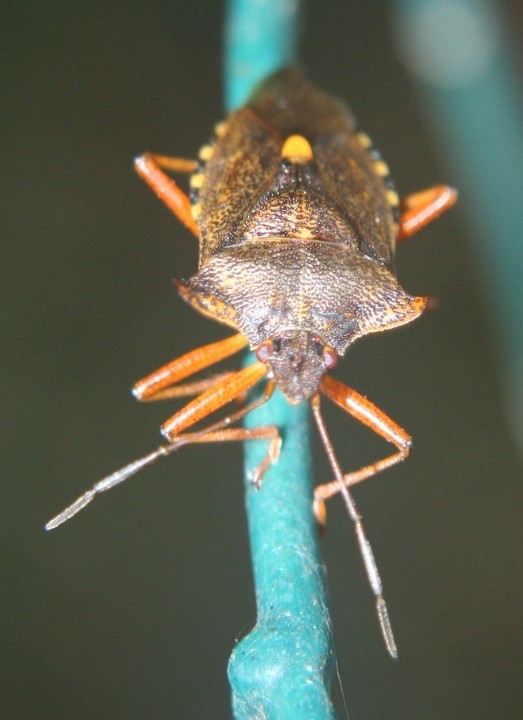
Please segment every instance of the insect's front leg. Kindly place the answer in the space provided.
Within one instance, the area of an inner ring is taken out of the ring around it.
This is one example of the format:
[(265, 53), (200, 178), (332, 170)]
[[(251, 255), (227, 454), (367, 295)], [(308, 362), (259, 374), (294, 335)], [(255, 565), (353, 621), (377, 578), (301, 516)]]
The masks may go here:
[[(397, 452), (343, 476), (343, 482), (346, 488), (356, 484), (404, 460), (408, 457), (413, 440), (409, 434), (369, 400), (353, 389), (336, 380), (329, 375), (325, 375), (320, 385), (320, 390), (330, 399), (343, 409), (383, 438), (397, 447)], [(323, 526), (326, 520), (325, 500), (340, 492), (340, 483), (336, 480), (317, 486), (314, 493), (314, 511), (319, 524)]]
[(133, 388), (133, 395), (142, 402), (149, 402), (168, 398), (179, 397), (200, 393), (218, 384), (227, 377), (230, 377), (231, 373), (223, 373), (200, 381), (179, 385), (180, 381), (229, 357), (243, 349), (247, 344), (247, 339), (241, 334), (237, 334), (223, 340), (197, 348), (170, 362), (137, 382)]

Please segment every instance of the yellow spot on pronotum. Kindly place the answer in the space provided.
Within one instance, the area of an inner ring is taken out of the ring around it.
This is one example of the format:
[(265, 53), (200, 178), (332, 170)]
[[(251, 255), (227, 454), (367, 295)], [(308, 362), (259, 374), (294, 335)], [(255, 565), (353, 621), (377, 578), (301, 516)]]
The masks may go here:
[(201, 161), (206, 162), (212, 157), (214, 151), (214, 147), (211, 145), (203, 145), (200, 149), (198, 156)]
[(195, 173), (190, 177), (189, 184), (191, 188), (195, 189), (199, 189), (203, 186), (204, 177), (203, 173)]
[(311, 161), (313, 157), (313, 151), (308, 141), (302, 135), (292, 135), (288, 137), (283, 145), (281, 152), (281, 157), (288, 160), (293, 163), (303, 164)]
[(359, 143), (364, 149), (368, 149), (372, 146), (372, 142), (370, 138), (366, 133), (360, 132), (356, 136)]
[(201, 210), (200, 204), (199, 203), (195, 203), (195, 204), (191, 206), (191, 210), (193, 218), (196, 222), (200, 214)]
[(388, 190), (386, 194), (387, 199), (389, 203), (391, 206), (395, 206), (399, 205), (399, 197), (396, 191), (392, 190)]
[(376, 160), (373, 164), (374, 169), (377, 174), (382, 177), (385, 177), (389, 175), (390, 171), (388, 166), (385, 162), (381, 160)]

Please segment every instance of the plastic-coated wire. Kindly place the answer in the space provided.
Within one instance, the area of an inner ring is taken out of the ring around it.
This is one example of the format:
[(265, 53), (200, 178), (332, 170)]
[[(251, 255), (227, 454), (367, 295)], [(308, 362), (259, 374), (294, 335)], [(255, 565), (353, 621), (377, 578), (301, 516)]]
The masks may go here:
[(296, 30), (299, 8), (299, 0), (229, 0), (225, 32), (225, 50), (224, 77), (225, 103), (227, 111), (235, 110), (246, 102), (257, 84), (273, 72), (297, 61), (297, 34)]
[[(252, 486), (251, 473), (267, 452), (267, 442), (247, 442), (245, 449), (246, 499), (257, 608), (257, 626), (237, 644), (231, 656), (228, 669), (235, 720), (259, 718), (286, 720), (309, 718), (325, 720), (335, 717), (328, 691), (333, 661), (331, 626), (326, 599), (325, 581), (319, 552), (317, 532), (312, 512), (312, 482), (310, 468), (310, 410), (307, 402), (292, 408), (277, 391), (270, 402), (247, 416), (245, 424), (249, 427), (274, 424), (280, 429), (283, 441), (280, 459), (265, 475), (261, 491)], [(229, 0), (226, 34), (225, 88), (227, 110), (235, 109), (247, 100), (254, 87), (270, 73), (295, 61), (298, 0)]]

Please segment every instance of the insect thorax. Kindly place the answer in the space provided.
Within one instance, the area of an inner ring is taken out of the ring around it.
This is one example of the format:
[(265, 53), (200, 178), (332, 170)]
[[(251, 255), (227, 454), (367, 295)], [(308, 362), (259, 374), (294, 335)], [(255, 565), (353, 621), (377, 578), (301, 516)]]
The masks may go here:
[(200, 231), (199, 273), (180, 286), (181, 295), (198, 310), (244, 333), (253, 349), (283, 334), (304, 358), (311, 335), (342, 355), (352, 341), (363, 335), (406, 323), (419, 315), (426, 301), (409, 296), (399, 285), (392, 270), (395, 240), (394, 207), (384, 177), (388, 167), (378, 168), (354, 130), (353, 121), (342, 106), (317, 92), (294, 73), (282, 75), (286, 92), (280, 97), (278, 82), (262, 91), (247, 107), (232, 115), (216, 132), (216, 146), (205, 148), (202, 157), (205, 165), (190, 183), (199, 192), (193, 199), (193, 213)]
[(350, 343), (360, 336), (409, 322), (422, 312), (424, 305), (420, 300), (407, 294), (400, 286), (390, 268), (366, 257), (345, 245), (319, 240), (299, 241), (295, 239), (273, 237), (253, 240), (217, 253), (188, 281), (178, 287), (183, 297), (200, 311), (243, 332), (253, 348), (287, 330), (307, 331), (319, 336), (323, 342), (342, 355)]

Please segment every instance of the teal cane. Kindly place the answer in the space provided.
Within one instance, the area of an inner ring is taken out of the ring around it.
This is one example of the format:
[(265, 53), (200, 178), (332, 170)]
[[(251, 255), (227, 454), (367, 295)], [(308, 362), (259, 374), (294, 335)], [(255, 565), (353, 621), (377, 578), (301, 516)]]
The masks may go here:
[[(310, 414), (308, 402), (292, 408), (277, 390), (271, 401), (249, 415), (245, 423), (248, 428), (273, 424), (279, 428), (283, 439), (282, 451), (278, 463), (265, 474), (261, 490), (255, 490), (250, 479), (251, 473), (267, 452), (267, 443), (263, 441), (246, 442), (245, 466), (246, 500), (256, 597), (257, 617), (256, 627), (238, 643), (231, 656), (228, 670), (235, 720), (259, 718), (283, 720), (324, 720), (336, 718), (328, 692), (333, 661), (331, 623), (328, 611), (325, 585), (312, 506), (312, 483), (310, 463)], [(254, 87), (270, 73), (295, 61), (297, 2), (286, 0), (231, 0), (227, 17), (225, 79), (227, 110), (237, 108), (247, 100)]]

